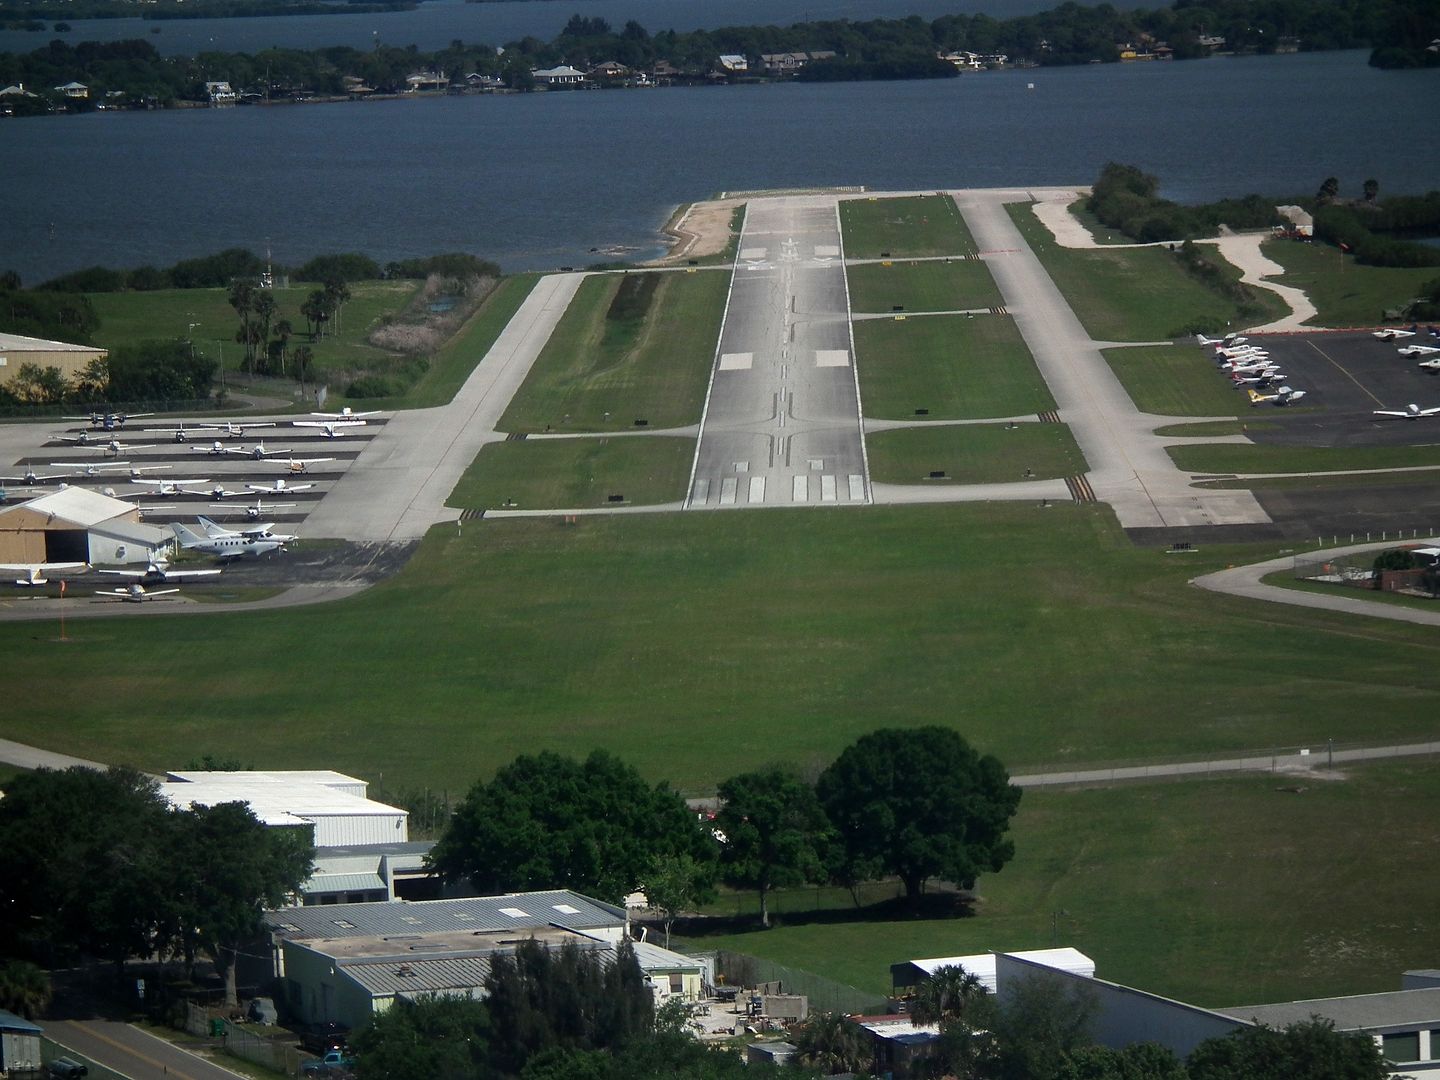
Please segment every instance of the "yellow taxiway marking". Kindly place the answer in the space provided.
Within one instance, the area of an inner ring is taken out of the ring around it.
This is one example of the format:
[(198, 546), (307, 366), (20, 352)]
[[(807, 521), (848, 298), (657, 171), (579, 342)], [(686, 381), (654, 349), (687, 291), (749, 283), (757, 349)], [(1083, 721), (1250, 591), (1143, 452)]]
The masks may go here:
[(1322, 350), (1312, 341), (1307, 341), (1310, 346), (1348, 378), (1378, 405), (1384, 408), (1384, 403), (1371, 392), (1343, 366)]
[(74, 1021), (75, 1025), (93, 1037), (102, 1041), (123, 1052), (144, 1062), (168, 1075), (172, 1075), (183, 1080), (195, 1080), (195, 1078), (184, 1072), (178, 1070), (173, 1074), (169, 1074), (167, 1063), (151, 1057), (93, 1028), (83, 1021)]

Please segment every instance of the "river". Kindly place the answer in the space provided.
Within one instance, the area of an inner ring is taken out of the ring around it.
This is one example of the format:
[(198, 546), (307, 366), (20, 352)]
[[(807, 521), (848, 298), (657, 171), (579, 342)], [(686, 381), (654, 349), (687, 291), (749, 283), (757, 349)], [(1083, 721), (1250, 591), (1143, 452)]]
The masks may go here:
[(0, 216), (0, 268), (15, 267), (30, 284), (78, 267), (156, 265), (237, 245), (263, 252), (268, 238), (278, 263), (297, 263), (318, 252), (360, 250), (384, 260), (458, 249), (494, 259), (508, 270), (581, 265), (607, 257), (591, 250), (619, 244), (653, 254), (659, 228), (675, 205), (723, 190), (835, 185), (912, 189), (1089, 183), (1108, 159), (1132, 163), (1161, 176), (1165, 195), (1185, 202), (1256, 192), (1277, 195), (1312, 193), (1332, 174), (1351, 196), (1372, 176), (1385, 192), (1421, 192), (1436, 186), (1440, 71), (1382, 72), (1367, 67), (1365, 53), (1347, 52), (984, 73), (943, 81), (680, 88), (65, 116), (0, 121), (0, 148), (8, 162), (6, 213)]

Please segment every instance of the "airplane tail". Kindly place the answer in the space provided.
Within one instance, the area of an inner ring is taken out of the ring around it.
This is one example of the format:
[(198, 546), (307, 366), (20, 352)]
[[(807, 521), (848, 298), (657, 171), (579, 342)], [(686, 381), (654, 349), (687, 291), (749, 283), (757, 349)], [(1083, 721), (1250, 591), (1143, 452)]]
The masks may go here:
[(207, 541), (206, 537), (199, 535), (182, 523), (174, 522), (170, 526), (182, 548), (192, 548)]
[(210, 519), (203, 516), (197, 516), (197, 520), (204, 530), (207, 537), (212, 538), (223, 535), (229, 531), (219, 526)]
[(1203, 346), (1217, 344), (1219, 339), (1211, 339), (1200, 333), (1196, 333), (1195, 336), (1197, 344)]
[(1253, 388), (1247, 391), (1251, 405), (1257, 405), (1261, 403), (1266, 399)]

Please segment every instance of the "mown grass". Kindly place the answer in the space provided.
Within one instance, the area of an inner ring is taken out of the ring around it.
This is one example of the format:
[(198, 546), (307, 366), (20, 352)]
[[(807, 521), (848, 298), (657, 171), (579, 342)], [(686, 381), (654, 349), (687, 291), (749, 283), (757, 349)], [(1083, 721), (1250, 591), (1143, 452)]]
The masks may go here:
[(804, 912), (817, 894), (798, 890), (778, 900), (784, 924), (776, 929), (687, 939), (689, 948), (736, 948), (883, 994), (890, 989), (889, 965), (908, 959), (1070, 945), (1095, 958), (1098, 976), (1204, 1006), (1223, 1006), (1397, 989), (1401, 972), (1415, 965), (1415, 944), (1440, 934), (1440, 910), (1431, 900), (1440, 884), (1440, 862), (1433, 858), (1432, 823), (1440, 813), (1440, 765), (1424, 761), (1348, 767), (1341, 778), (1269, 775), (1073, 791), (1027, 790), (1014, 823), (1015, 858), (1002, 872), (980, 878), (974, 917), (869, 919), (839, 909), (817, 917)]
[(1262, 576), (1262, 583), (1288, 589), (1325, 595), (1346, 597), (1363, 601), (1440, 613), (1440, 600), (1389, 591), (1367, 589), (1331, 583), (1294, 578), (1292, 571), (1280, 571)]
[(866, 416), (896, 419), (914, 418), (916, 409), (929, 409), (929, 416), (940, 420), (1016, 416), (1055, 408), (1053, 398), (1012, 320), (1006, 316), (946, 316), (858, 321), (854, 326), (858, 376)]
[(1103, 350), (1103, 355), (1135, 404), (1141, 411), (1164, 416), (1239, 416), (1242, 410), (1248, 411), (1248, 400), (1215, 365), (1200, 346), (1183, 343), (1170, 346), (1124, 348)]
[(898, 258), (974, 254), (976, 245), (953, 200), (947, 195), (844, 199), (839, 202), (839, 212), (844, 244), (844, 254), (848, 259), (893, 257)]
[(898, 306), (907, 311), (951, 311), (988, 308), (1001, 305), (1003, 300), (985, 264), (977, 259), (939, 262), (901, 262), (868, 264), (849, 267), (847, 273), (852, 312), (860, 313), (887, 312)]
[[(502, 430), (516, 432), (617, 430), (632, 427), (636, 419), (645, 419), (651, 428), (690, 425), (699, 421), (728, 291), (728, 274), (712, 272), (595, 275), (585, 280), (499, 423)], [(637, 309), (623, 301), (611, 312), (621, 288), (640, 289), (647, 278), (654, 286)]]
[(482, 449), (447, 501), (449, 505), (466, 508), (573, 509), (613, 505), (613, 495), (620, 495), (624, 504), (644, 505), (682, 500), (695, 450), (694, 440), (669, 437), (603, 437), (566, 440), (535, 440), (489, 444)]
[(1178, 337), (1194, 324), (1214, 328), (1262, 322), (1283, 312), (1277, 297), (1257, 290), (1257, 299), (1271, 315), (1246, 320), (1237, 304), (1197, 281), (1184, 270), (1176, 257), (1164, 248), (1097, 250), (1066, 249), (1058, 246), (1047, 228), (1036, 218), (1030, 204), (1007, 204), (1006, 210), (1090, 334), (1095, 340), (1144, 341)]
[(1199, 437), (1222, 436), (1241, 434), (1251, 431), (1271, 429), (1276, 425), (1270, 421), (1252, 421), (1237, 419), (1172, 424), (1156, 428), (1154, 434), (1164, 437)]
[[(93, 336), (95, 344), (110, 348), (148, 340), (193, 339), (197, 353), (215, 359), (224, 358), (226, 371), (243, 371), (241, 346), (234, 342), (240, 319), (228, 301), (228, 289), (215, 288), (94, 294), (89, 297), (102, 323)], [(421, 285), (414, 281), (351, 282), (352, 299), (345, 305), (342, 316), (342, 329), (310, 343), (300, 306), (318, 285), (302, 284), (272, 290), (278, 309), (270, 325), (287, 318), (296, 331), (290, 340), (291, 349), (307, 344), (314, 353), (314, 366), (319, 369), (362, 361), (372, 365), (395, 355), (366, 344), (366, 337), (384, 315), (403, 309)]]
[(1385, 310), (1399, 307), (1423, 293), (1423, 286), (1440, 276), (1440, 267), (1404, 268), (1361, 266), (1353, 258), (1327, 245), (1276, 239), (1262, 245), (1262, 253), (1285, 268), (1285, 273), (1270, 280), (1304, 290), (1318, 310), (1310, 325), (1333, 327), (1371, 326), (1381, 324)]
[(1180, 469), (1200, 473), (1291, 473), (1398, 468), (1435, 465), (1440, 467), (1440, 445), (1393, 446), (1299, 447), (1268, 445), (1219, 444), (1215, 445), (1196, 444), (1167, 447), (1167, 451)]
[(1101, 223), (1097, 217), (1086, 208), (1086, 198), (1083, 197), (1069, 204), (1067, 208), (1069, 213), (1086, 228), (1097, 244), (1108, 245), (1129, 245), (1135, 243), (1132, 238)]
[[(612, 750), (651, 776), (694, 791), (766, 761), (822, 766), (859, 735), (883, 726), (943, 723), (1014, 766), (1215, 752), (1325, 738), (1387, 742), (1432, 732), (1440, 706), (1440, 645), (1432, 630), (1207, 594), (1186, 584), (1192, 575), (1277, 554), (1275, 546), (1210, 546), (1182, 561), (1133, 548), (1103, 505), (875, 507), (844, 512), (709, 513), (489, 521), (433, 529), (404, 572), (352, 599), (303, 609), (73, 621), (62, 650), (52, 624), (0, 623), (0, 644), (13, 685), (46, 687), (6, 716), (6, 737), (91, 758), (162, 770), (206, 753), (357, 773), (390, 783), (458, 791), (522, 752)], [(1268, 677), (1236, 680), (1235, 661), (1264, 640)], [(75, 678), (55, 679), (60, 650)]]
[(1198, 483), (1197, 487), (1224, 489), (1306, 491), (1339, 489), (1368, 491), (1378, 487), (1406, 487), (1423, 488), (1440, 480), (1440, 464), (1434, 469), (1419, 471), (1382, 471), (1322, 476), (1311, 476), (1302, 474), (1257, 479), (1210, 481)]
[[(958, 425), (897, 429), (867, 436), (867, 451), (872, 481), (903, 484), (990, 483), (1027, 479), (1044, 480), (1076, 475), (1086, 471), (1085, 460), (1067, 426), (1058, 424), (1025, 423), (1008, 429), (1005, 425)], [(931, 471), (944, 471), (944, 478), (930, 478)]]

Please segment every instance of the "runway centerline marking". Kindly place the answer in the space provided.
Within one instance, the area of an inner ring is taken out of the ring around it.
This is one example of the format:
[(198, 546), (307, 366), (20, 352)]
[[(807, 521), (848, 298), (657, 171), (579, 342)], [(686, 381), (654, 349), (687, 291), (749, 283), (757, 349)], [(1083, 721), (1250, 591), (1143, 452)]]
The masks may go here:
[(1372, 393), (1349, 371), (1321, 349), (1312, 341), (1306, 341), (1310, 346), (1349, 379), (1378, 406), (1384, 407), (1384, 403)]

